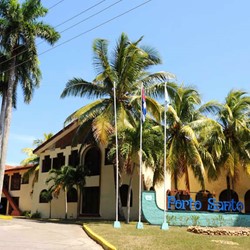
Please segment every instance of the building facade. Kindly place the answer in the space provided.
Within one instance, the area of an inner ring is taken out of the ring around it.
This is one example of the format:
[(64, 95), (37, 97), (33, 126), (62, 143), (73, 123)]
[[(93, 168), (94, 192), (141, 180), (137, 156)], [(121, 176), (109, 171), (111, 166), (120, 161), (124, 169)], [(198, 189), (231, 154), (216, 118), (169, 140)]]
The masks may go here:
[[(65, 195), (62, 190), (58, 198), (53, 198), (50, 203), (45, 200), (42, 194), (51, 186), (45, 182), (49, 176), (50, 169), (58, 169), (65, 165), (77, 166), (78, 165), (85, 165), (89, 166), (90, 172), (88, 177), (86, 177), (86, 184), (82, 193), (79, 192), (76, 187), (68, 191), (67, 195), (68, 205), (68, 218), (85, 217), (91, 217), (105, 219), (115, 219), (115, 204), (116, 200), (115, 187), (115, 170), (113, 164), (108, 160), (107, 155), (108, 151), (106, 148), (90, 143), (81, 144), (81, 140), (72, 145), (73, 138), (78, 127), (77, 123), (72, 123), (60, 131), (50, 139), (33, 151), (40, 157), (40, 162), (39, 177), (33, 188), (30, 180), (24, 180), (23, 175), (30, 167), (6, 167), (2, 204), (1, 214), (20, 215), (23, 211), (40, 212), (42, 217), (64, 218), (65, 214)], [(157, 204), (160, 208), (164, 209), (164, 189), (167, 190), (168, 195), (174, 196), (179, 199), (188, 199), (199, 200), (203, 203), (201, 211), (207, 211), (208, 199), (212, 197), (219, 201), (233, 200), (243, 202), (244, 206), (243, 213), (250, 213), (250, 177), (241, 169), (239, 173), (238, 182), (233, 183), (227, 178), (225, 173), (222, 172), (218, 180), (212, 181), (205, 180), (205, 190), (202, 190), (198, 182), (190, 171), (189, 173), (190, 190), (186, 190), (184, 178), (179, 181), (178, 190), (174, 190), (174, 182), (168, 172), (165, 182), (166, 186), (165, 189), (163, 183), (155, 187)], [(138, 220), (139, 198), (139, 169), (133, 172), (132, 185), (132, 192), (130, 204), (131, 208), (131, 220)], [(129, 181), (131, 176), (121, 176), (120, 193), (122, 206), (125, 214)], [(143, 172), (142, 181), (143, 185), (142, 190), (148, 190), (152, 188), (153, 173), (151, 169), (143, 168)]]
[(3, 190), (2, 194), (1, 203), (0, 214), (6, 214), (13, 215), (17, 216), (22, 214), (22, 211), (30, 211), (32, 206), (33, 195), (32, 190), (33, 190), (32, 185), (31, 178), (24, 178), (24, 173), (28, 171), (32, 166), (18, 166), (14, 167), (10, 166), (6, 166), (4, 178)]

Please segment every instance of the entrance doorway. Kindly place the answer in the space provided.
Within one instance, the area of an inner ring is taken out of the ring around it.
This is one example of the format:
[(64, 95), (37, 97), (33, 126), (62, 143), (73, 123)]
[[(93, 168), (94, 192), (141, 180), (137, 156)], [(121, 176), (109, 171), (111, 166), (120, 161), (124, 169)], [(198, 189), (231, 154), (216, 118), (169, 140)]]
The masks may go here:
[(0, 214), (5, 215), (6, 215), (7, 209), (7, 198), (3, 197), (4, 198), (1, 198), (0, 210)]
[(85, 215), (95, 216), (99, 216), (99, 212), (100, 194), (100, 187), (86, 187), (83, 189), (82, 204), (82, 214)]

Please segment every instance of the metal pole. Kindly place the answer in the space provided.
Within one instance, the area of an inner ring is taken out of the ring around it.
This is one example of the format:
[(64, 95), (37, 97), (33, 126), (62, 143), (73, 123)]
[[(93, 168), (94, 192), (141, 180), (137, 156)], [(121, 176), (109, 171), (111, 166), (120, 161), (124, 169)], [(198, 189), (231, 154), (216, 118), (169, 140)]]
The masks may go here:
[(142, 182), (142, 150), (142, 121), (143, 117), (142, 108), (142, 95), (143, 83), (141, 86), (141, 109), (140, 126), (140, 143), (139, 162), (139, 217), (138, 222), (136, 228), (139, 229), (143, 229), (143, 223), (141, 221), (141, 198)]
[(114, 94), (114, 108), (115, 126), (115, 134), (116, 152), (116, 221), (114, 223), (114, 228), (120, 228), (120, 222), (118, 220), (118, 207), (119, 185), (118, 173), (119, 169), (118, 164), (119, 164), (118, 159), (118, 142), (117, 125), (117, 121), (116, 104), (116, 84), (114, 81), (114, 88), (113, 86)]
[(163, 217), (164, 215), (163, 221), (163, 225), (162, 223), (161, 229), (166, 230), (168, 229), (168, 224), (166, 220), (166, 208), (167, 210), (166, 203), (167, 199), (166, 190), (166, 174), (167, 176), (166, 169), (166, 114), (168, 102), (167, 100), (167, 96), (166, 81), (165, 83), (164, 88), (165, 94), (164, 103), (164, 210)]

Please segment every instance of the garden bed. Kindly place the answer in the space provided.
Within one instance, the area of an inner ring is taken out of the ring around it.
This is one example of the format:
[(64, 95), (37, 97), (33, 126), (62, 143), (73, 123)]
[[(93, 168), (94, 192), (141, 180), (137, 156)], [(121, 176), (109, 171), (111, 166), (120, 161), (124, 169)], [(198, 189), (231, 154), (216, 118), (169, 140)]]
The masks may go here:
[(211, 227), (205, 227), (195, 226), (192, 226), (188, 227), (187, 231), (190, 232), (197, 234), (209, 235), (214, 236), (212, 235), (221, 236), (219, 235), (228, 236), (250, 236), (250, 230), (249, 228), (237, 227), (215, 227), (217, 228)]

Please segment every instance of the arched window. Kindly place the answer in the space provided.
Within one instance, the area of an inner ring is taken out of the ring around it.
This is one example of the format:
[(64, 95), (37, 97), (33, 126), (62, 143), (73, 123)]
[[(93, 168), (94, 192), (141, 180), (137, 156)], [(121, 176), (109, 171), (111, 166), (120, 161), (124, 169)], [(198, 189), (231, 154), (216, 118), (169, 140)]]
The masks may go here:
[[(121, 186), (119, 190), (120, 190), (121, 202), (123, 207), (126, 207), (127, 205), (127, 199), (129, 186), (125, 184)], [(133, 193), (131, 189), (130, 203), (130, 207), (132, 207), (133, 197)]]
[(225, 189), (227, 190), (223, 190), (220, 194), (219, 197), (219, 201), (231, 201), (232, 199), (236, 202), (240, 201), (239, 200), (238, 195), (235, 191), (230, 189)]
[(90, 177), (91, 176), (93, 176), (100, 175), (101, 157), (100, 151), (99, 148), (95, 147), (91, 147), (86, 153), (84, 160), (84, 166), (88, 169)]
[(45, 189), (41, 191), (39, 197), (39, 203), (48, 203), (47, 192), (49, 192)]
[(202, 207), (201, 207), (200, 211), (207, 211), (208, 205), (208, 199), (213, 197), (211, 193), (207, 190), (200, 190), (196, 195), (196, 201), (200, 201), (202, 203)]
[(245, 213), (250, 213), (250, 190), (248, 190), (245, 195), (244, 197), (245, 209)]
[(72, 189), (68, 190), (67, 195), (67, 202), (77, 202), (78, 200), (77, 190), (74, 188), (70, 188)]
[(233, 198), (235, 202), (238, 202), (239, 200), (238, 195), (234, 190), (228, 189), (226, 189), (222, 191), (219, 196), (219, 201), (231, 201)]

